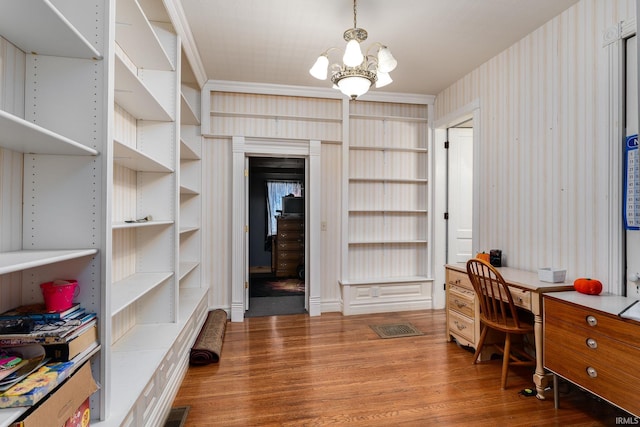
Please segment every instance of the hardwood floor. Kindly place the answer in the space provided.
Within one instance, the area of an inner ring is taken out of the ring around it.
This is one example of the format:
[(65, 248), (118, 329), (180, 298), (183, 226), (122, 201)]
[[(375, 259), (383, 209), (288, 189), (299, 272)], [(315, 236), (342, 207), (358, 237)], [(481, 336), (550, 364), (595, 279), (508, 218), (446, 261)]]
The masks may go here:
[[(428, 426), (432, 425), (515, 426), (579, 425), (588, 426), (616, 425), (616, 417), (629, 415), (562, 382), (560, 409), (554, 410), (552, 391), (548, 391), (547, 401), (519, 394), (522, 389), (533, 386), (530, 367), (510, 372), (506, 390), (500, 390), (500, 361), (472, 365), (472, 352), (446, 340), (444, 310), (345, 316), (338, 313), (325, 313), (318, 317), (299, 315), (248, 318), (242, 323), (228, 323), (220, 363), (189, 369), (172, 406), (190, 405), (186, 426), (314, 426), (337, 425), (362, 426)], [(381, 339), (369, 325), (409, 322), (425, 333), (421, 336)]]

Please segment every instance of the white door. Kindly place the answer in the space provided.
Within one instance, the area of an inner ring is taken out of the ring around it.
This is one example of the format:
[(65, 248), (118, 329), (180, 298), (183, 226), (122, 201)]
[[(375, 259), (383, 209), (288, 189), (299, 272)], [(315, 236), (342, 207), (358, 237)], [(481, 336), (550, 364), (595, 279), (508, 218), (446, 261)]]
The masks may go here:
[[(626, 136), (630, 136), (638, 133), (638, 99), (637, 46), (637, 36), (627, 39), (627, 64), (626, 89), (627, 93), (626, 100)], [(627, 285), (626, 290), (627, 296), (640, 298), (640, 280), (637, 279), (640, 274), (640, 230), (627, 230), (626, 235), (626, 243)]]
[(447, 256), (447, 263), (453, 263), (466, 262), (472, 255), (473, 196), (473, 128), (449, 128), (448, 133), (449, 148), (448, 153), (448, 212), (447, 241), (448, 245)]

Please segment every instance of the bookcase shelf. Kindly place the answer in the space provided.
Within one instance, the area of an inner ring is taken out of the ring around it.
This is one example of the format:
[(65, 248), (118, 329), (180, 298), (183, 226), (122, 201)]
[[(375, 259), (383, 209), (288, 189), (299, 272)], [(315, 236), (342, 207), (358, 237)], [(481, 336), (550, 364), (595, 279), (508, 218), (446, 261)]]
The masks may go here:
[(27, 53), (52, 56), (91, 59), (101, 59), (102, 55), (69, 21), (50, 1), (28, 1), (14, 0), (12, 1), (3, 1), (0, 17), (0, 27), (2, 31), (2, 37), (10, 41), (21, 50)]
[(181, 125), (200, 125), (200, 120), (197, 114), (194, 110), (184, 94), (184, 92), (181, 96)]
[(119, 141), (114, 140), (114, 162), (126, 168), (142, 172), (173, 172), (172, 168), (163, 164), (157, 160), (142, 152)]
[(188, 141), (182, 138), (181, 139), (181, 149), (180, 147), (181, 158), (187, 160), (200, 160), (200, 157), (195, 150)]
[(121, 222), (112, 224), (112, 229), (116, 230), (123, 229), (131, 229), (153, 227), (173, 225), (175, 221), (169, 220), (151, 220), (153, 221), (139, 222), (135, 222), (131, 223)]
[(2, 131), (0, 134), (0, 147), (23, 153), (38, 154), (67, 155), (94, 156), (98, 155), (98, 151), (49, 130), (31, 122), (29, 122), (4, 111), (0, 110), (0, 128)]
[(188, 262), (184, 261), (186, 262), (181, 262), (179, 266), (179, 279), (182, 279), (195, 269), (199, 264), (199, 262)]
[(125, 0), (117, 0), (116, 5), (116, 39), (118, 43), (131, 59), (140, 68), (169, 71), (175, 70), (174, 61), (172, 61), (163, 47), (157, 34), (142, 8), (137, 1)]
[(189, 233), (193, 233), (200, 230), (200, 227), (198, 226), (181, 226), (180, 229), (180, 233), (181, 235), (185, 235)]
[(98, 253), (98, 249), (80, 249), (76, 250), (26, 250), (6, 252), (0, 253), (0, 274), (6, 274), (65, 261), (94, 255)]
[(121, 54), (115, 54), (115, 69), (116, 82), (115, 93), (115, 102), (139, 119), (157, 121), (163, 121), (170, 122), (173, 118), (148, 87), (125, 62)]
[(114, 316), (126, 307), (134, 303), (141, 297), (173, 276), (173, 272), (161, 272), (157, 273), (137, 273), (112, 284), (111, 316)]

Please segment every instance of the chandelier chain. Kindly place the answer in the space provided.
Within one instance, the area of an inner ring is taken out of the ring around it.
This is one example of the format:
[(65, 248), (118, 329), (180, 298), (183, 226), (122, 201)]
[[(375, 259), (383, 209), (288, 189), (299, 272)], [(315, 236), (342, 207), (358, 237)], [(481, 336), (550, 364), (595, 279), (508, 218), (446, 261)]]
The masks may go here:
[(357, 0), (354, 0), (353, 4), (353, 8), (354, 20), (353, 19), (354, 25), (354, 29), (357, 28), (357, 20), (356, 15), (357, 17), (357, 4), (356, 6)]

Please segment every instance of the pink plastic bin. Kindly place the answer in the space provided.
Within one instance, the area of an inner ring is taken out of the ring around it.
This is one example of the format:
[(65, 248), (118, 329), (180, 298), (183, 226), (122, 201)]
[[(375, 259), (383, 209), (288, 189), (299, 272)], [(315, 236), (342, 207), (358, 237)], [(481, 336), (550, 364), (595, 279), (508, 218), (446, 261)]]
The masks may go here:
[(52, 282), (48, 282), (40, 284), (44, 299), (46, 308), (48, 311), (57, 312), (63, 311), (71, 307), (73, 303), (73, 298), (75, 297), (78, 284), (76, 280), (57, 280)]

